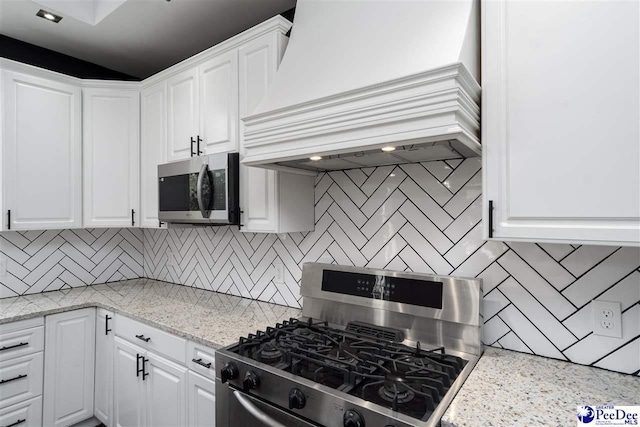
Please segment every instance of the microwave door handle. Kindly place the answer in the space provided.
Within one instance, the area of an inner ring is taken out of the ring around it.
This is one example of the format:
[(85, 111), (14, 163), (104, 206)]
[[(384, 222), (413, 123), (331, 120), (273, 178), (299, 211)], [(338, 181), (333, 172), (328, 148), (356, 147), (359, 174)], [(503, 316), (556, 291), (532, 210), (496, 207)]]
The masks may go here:
[(197, 200), (200, 211), (202, 215), (205, 219), (209, 217), (208, 210), (205, 205), (203, 198), (203, 193), (202, 189), (205, 176), (207, 176), (208, 168), (208, 164), (203, 164), (200, 170), (197, 183)]
[(236, 390), (232, 393), (238, 401), (243, 407), (246, 410), (255, 418), (260, 421), (264, 425), (270, 427), (286, 427), (285, 425), (277, 421), (262, 411), (256, 406), (245, 396), (240, 392)]

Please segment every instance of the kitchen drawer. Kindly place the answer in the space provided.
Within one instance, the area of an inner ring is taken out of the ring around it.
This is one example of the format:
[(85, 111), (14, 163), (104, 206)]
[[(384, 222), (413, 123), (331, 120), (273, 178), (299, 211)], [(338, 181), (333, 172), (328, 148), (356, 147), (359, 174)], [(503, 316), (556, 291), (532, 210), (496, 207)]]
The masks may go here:
[(11, 426), (22, 427), (37, 427), (42, 426), (42, 397), (40, 396), (28, 400), (8, 407), (0, 410), (0, 426), (3, 427)]
[(44, 326), (30, 327), (32, 328), (14, 330), (5, 332), (0, 332), (0, 362), (17, 357), (38, 352), (44, 350)]
[(158, 354), (166, 356), (184, 365), (186, 362), (186, 340), (177, 336), (163, 331), (135, 320), (122, 316), (116, 316), (115, 330), (116, 335)]
[[(191, 370), (215, 381), (215, 353), (214, 349), (208, 347), (191, 341), (187, 342), (187, 367)], [(203, 365), (211, 365), (208, 367)]]
[(40, 352), (23, 356), (6, 361), (0, 362), (0, 409), (28, 399), (41, 395), (43, 386), (43, 352)]

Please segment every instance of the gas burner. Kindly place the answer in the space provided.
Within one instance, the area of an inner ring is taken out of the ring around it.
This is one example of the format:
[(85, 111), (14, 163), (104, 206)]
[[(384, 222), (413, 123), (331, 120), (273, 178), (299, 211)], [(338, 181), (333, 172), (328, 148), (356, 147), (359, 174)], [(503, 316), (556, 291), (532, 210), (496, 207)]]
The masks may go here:
[(412, 401), (415, 396), (414, 392), (407, 388), (405, 384), (406, 380), (405, 374), (401, 372), (393, 372), (385, 374), (384, 384), (379, 388), (378, 393), (385, 401), (397, 404), (403, 404)]
[(262, 362), (269, 364), (276, 364), (281, 361), (283, 356), (283, 352), (272, 342), (268, 342), (263, 345), (258, 351), (258, 359)]
[(305, 337), (310, 337), (314, 334), (313, 333), (309, 328), (303, 328), (298, 328), (293, 331), (293, 334)]

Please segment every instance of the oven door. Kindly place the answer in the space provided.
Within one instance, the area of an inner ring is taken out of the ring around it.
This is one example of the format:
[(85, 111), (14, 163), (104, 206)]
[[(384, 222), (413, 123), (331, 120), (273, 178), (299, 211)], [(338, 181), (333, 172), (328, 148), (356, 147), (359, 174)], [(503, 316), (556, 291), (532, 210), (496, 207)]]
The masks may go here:
[(216, 379), (216, 425), (228, 427), (245, 427), (249, 426), (262, 427), (317, 427), (318, 425), (301, 419), (296, 416), (268, 403), (257, 399), (241, 391), (222, 383), (220, 379)]

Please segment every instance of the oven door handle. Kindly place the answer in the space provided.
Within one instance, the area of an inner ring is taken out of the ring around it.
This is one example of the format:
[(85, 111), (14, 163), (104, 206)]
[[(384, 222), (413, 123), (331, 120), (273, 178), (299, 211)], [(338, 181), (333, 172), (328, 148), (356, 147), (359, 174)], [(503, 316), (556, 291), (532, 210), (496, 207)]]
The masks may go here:
[[(202, 215), (205, 219), (209, 218), (210, 212), (205, 205), (203, 198), (203, 182), (206, 175), (208, 179), (208, 164), (202, 164), (198, 177), (197, 186), (197, 198), (198, 206)], [(213, 189), (210, 190), (213, 191)]]
[(240, 392), (241, 391), (235, 390), (233, 394), (240, 404), (255, 418), (261, 422), (265, 425), (269, 427), (288, 427), (283, 424), (277, 421), (265, 413), (261, 410), (247, 397)]

